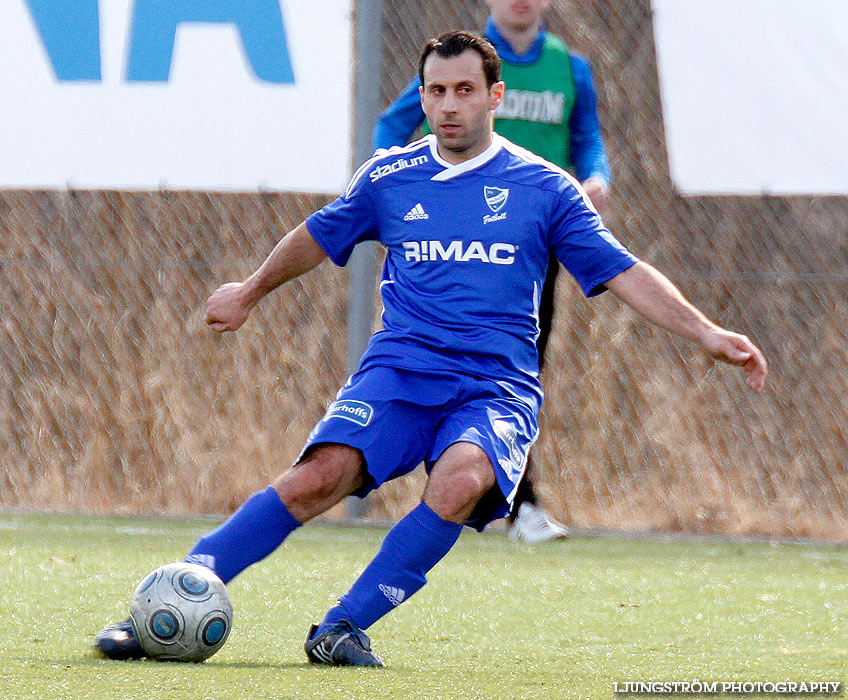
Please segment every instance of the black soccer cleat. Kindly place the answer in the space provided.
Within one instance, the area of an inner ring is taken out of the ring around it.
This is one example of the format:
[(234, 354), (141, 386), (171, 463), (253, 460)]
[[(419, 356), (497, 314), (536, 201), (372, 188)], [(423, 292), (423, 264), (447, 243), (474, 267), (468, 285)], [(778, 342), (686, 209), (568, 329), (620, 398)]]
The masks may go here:
[(95, 648), (106, 658), (114, 660), (125, 660), (145, 658), (147, 654), (143, 651), (136, 637), (131, 620), (128, 620), (106, 627), (95, 636)]
[(319, 625), (313, 624), (310, 629), (305, 645), (305, 650), (310, 662), (334, 666), (357, 666), (384, 667), (383, 661), (371, 651), (370, 640), (366, 634), (352, 622), (347, 620), (341, 620), (319, 636), (315, 636)]

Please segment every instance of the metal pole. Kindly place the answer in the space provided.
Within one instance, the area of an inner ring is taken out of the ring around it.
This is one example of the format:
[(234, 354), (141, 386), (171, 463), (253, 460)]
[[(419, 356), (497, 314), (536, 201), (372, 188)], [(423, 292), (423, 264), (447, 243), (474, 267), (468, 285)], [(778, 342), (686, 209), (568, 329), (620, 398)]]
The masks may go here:
[[(380, 97), (382, 0), (355, 0), (354, 30), (353, 166), (352, 171), (372, 156), (372, 129), (380, 110)], [(355, 248), (349, 262), (349, 296), (347, 346), (347, 374), (353, 374), (356, 370), (371, 333), (374, 311), (374, 294), (377, 271), (376, 245), (372, 242), (365, 242)], [(353, 518), (364, 518), (368, 510), (368, 503), (355, 497), (349, 497), (345, 504), (347, 516)]]

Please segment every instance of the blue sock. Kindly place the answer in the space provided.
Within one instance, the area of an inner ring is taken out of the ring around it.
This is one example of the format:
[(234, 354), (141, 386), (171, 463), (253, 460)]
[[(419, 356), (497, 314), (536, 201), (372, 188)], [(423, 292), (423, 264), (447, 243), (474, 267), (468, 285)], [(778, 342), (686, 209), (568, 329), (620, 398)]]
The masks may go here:
[(184, 561), (200, 564), (213, 570), (225, 584), (247, 567), (271, 554), (293, 530), (302, 525), (290, 513), (273, 487), (252, 494), (220, 527), (200, 537)]
[(318, 630), (319, 634), (340, 619), (349, 619), (362, 629), (366, 629), (425, 585), (427, 572), (447, 554), (457, 540), (462, 530), (462, 525), (445, 521), (422, 502), (391, 529), (384, 540), (380, 550), (348, 592), (339, 599), (339, 604), (330, 610)]

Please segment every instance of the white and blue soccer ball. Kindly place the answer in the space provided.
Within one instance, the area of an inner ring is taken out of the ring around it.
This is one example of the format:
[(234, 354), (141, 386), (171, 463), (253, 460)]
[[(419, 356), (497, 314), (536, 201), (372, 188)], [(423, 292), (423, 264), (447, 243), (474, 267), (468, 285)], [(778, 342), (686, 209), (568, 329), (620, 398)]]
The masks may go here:
[(136, 588), (130, 604), (130, 614), (137, 640), (146, 654), (154, 659), (190, 662), (200, 662), (210, 657), (224, 645), (232, 628), (232, 607), (225, 585), (210, 569), (194, 564), (181, 562), (161, 566), (146, 576)]

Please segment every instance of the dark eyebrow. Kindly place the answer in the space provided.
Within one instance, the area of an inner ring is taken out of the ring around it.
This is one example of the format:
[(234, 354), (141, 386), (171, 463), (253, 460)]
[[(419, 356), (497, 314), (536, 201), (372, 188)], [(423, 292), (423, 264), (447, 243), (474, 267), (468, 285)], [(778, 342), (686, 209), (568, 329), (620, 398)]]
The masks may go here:
[[(431, 81), (424, 85), (425, 90), (434, 87), (446, 87), (446, 84), (438, 81)], [(463, 80), (459, 82), (452, 85), (457, 88), (464, 87), (474, 87), (474, 82), (467, 80)]]

